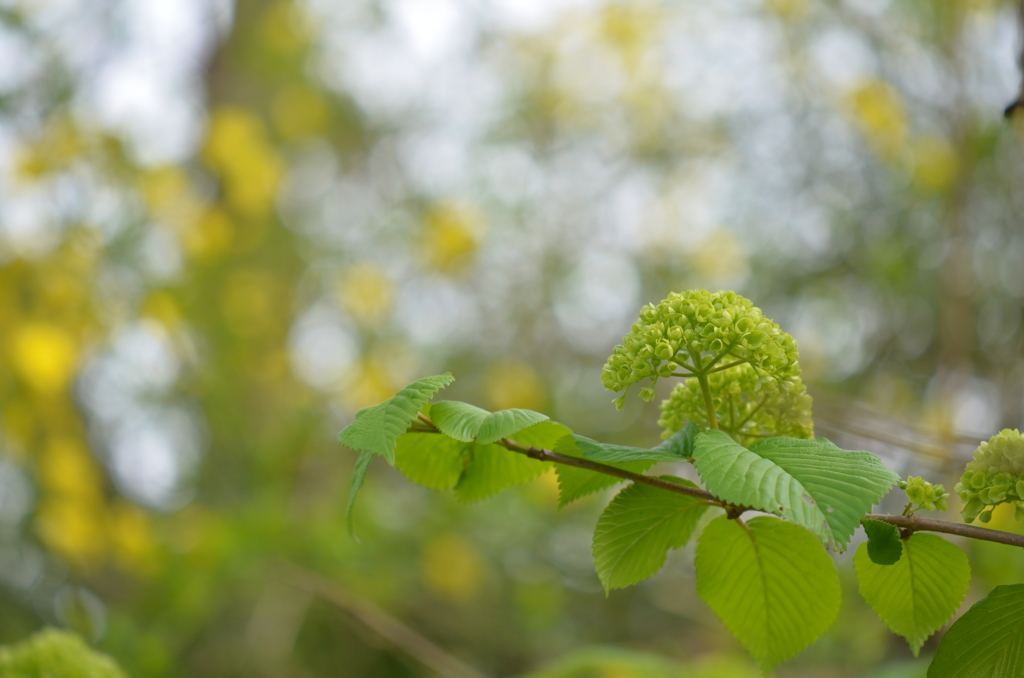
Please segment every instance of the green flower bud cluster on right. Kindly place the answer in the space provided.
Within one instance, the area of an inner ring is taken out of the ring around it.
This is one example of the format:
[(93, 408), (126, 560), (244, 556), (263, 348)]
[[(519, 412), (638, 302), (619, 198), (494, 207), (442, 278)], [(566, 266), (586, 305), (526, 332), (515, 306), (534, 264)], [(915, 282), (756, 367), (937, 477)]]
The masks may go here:
[[(653, 386), (661, 378), (698, 374), (715, 374), (713, 370), (739, 360), (750, 365), (757, 377), (756, 389), (773, 381), (790, 384), (800, 374), (796, 342), (747, 299), (730, 291), (711, 293), (705, 290), (692, 290), (681, 293), (673, 293), (657, 305), (649, 304), (641, 308), (640, 317), (608, 360), (602, 372), (602, 382), (608, 390), (621, 391), (644, 379), (650, 379), (650, 385), (641, 390), (640, 396), (648, 402), (654, 398)], [(614, 402), (621, 409), (625, 398), (624, 394)]]
[(1015, 513), (1018, 520), (1024, 519), (1024, 437), (1016, 430), (1005, 429), (986, 442), (982, 442), (974, 452), (959, 483), (954, 488), (965, 505), (961, 513), (966, 522), (971, 522), (978, 518), (984, 523), (990, 522), (993, 508), (1001, 503), (1012, 503), (1016, 506)]
[(933, 484), (920, 477), (908, 477), (906, 481), (900, 480), (899, 488), (905, 490), (909, 504), (908, 509), (905, 514), (913, 513), (920, 509), (945, 511), (948, 507), (947, 499), (950, 496), (942, 484)]
[[(793, 377), (790, 383), (774, 381), (761, 385), (759, 376), (749, 364), (744, 363), (725, 371), (710, 374), (708, 378), (720, 429), (727, 433), (742, 445), (747, 446), (762, 438), (780, 436), (809, 439), (814, 437), (812, 414), (812, 400), (799, 376)], [(662, 438), (667, 439), (688, 422), (695, 422), (706, 428), (709, 424), (707, 412), (699, 383), (692, 378), (675, 386), (668, 399), (662, 402), (659, 423), (663, 428)]]

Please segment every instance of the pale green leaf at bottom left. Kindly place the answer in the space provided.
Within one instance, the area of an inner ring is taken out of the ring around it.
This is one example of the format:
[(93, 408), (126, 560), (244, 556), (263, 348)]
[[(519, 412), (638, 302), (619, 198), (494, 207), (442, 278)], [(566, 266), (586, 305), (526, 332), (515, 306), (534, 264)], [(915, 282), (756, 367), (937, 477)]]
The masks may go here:
[(814, 535), (800, 526), (771, 517), (757, 517), (747, 521), (746, 528), (723, 516), (708, 523), (699, 540), (695, 558), (697, 593), (759, 663), (766, 676), (775, 665), (794, 656), (819, 638), (832, 624), (838, 615), (841, 599), (839, 578), (834, 564)]
[(0, 648), (0, 678), (127, 678), (127, 674), (109, 657), (95, 651), (80, 637), (70, 632), (47, 628), (18, 643)]

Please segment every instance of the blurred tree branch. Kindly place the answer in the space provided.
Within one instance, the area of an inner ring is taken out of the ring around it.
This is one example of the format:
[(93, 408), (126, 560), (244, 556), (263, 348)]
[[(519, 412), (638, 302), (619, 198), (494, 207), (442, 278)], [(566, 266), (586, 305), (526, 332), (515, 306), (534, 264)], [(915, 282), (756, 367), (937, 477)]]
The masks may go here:
[(469, 666), (404, 623), (374, 603), (354, 593), (336, 582), (290, 562), (283, 563), (285, 581), (300, 590), (329, 602), (345, 611), (360, 623), (377, 634), (391, 645), (417, 660), (444, 678), (488, 678), (483, 674)]
[[(687, 487), (646, 475), (634, 473), (593, 461), (567, 456), (551, 451), (521, 444), (514, 440), (506, 438), (496, 443), (510, 450), (540, 461), (552, 462), (584, 469), (629, 480), (679, 494), (701, 498), (712, 504), (727, 507), (722, 501), (706, 490)], [(955, 535), (1014, 546), (1024, 547), (1024, 535), (1023, 535), (936, 519), (922, 518), (916, 515), (908, 516), (896, 516), (885, 514), (870, 514), (866, 517), (916, 531), (929, 531)]]

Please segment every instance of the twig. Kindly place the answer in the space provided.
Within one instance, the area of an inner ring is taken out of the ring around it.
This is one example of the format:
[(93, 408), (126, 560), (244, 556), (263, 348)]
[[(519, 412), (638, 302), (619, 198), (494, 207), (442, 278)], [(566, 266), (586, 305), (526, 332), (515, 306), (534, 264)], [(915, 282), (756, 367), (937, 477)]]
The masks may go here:
[(708, 374), (711, 374), (722, 371), (726, 370), (739, 365), (750, 361), (746, 359), (740, 359), (731, 363), (721, 366), (715, 368), (708, 371)]
[[(534, 459), (553, 462), (615, 476), (668, 491), (704, 499), (714, 504), (725, 507), (727, 504), (708, 491), (681, 485), (650, 476), (634, 473), (588, 460), (565, 456), (548, 450), (526, 446), (509, 439), (503, 439), (500, 444), (513, 451), (525, 454)], [(909, 516), (896, 516), (885, 514), (867, 514), (866, 517), (917, 531), (929, 531), (956, 535), (1015, 546), (1024, 547), (1024, 536), (1012, 533), (936, 519), (924, 518), (916, 514)]]
[(524, 454), (530, 458), (542, 461), (552, 462), (614, 476), (642, 484), (706, 500), (714, 505), (723, 506), (723, 502), (707, 491), (682, 485), (656, 477), (640, 474), (589, 460), (564, 455), (548, 450), (524, 445), (510, 439), (506, 438), (497, 443), (512, 451)]
[[(605, 474), (675, 493), (699, 498), (724, 508), (738, 508), (742, 510), (758, 510), (750, 507), (734, 507), (705, 490), (682, 485), (651, 476), (635, 473), (590, 460), (567, 456), (549, 450), (526, 445), (509, 438), (504, 438), (496, 443), (510, 450), (540, 461), (552, 462)], [(1024, 547), (1024, 536), (1012, 533), (942, 520), (921, 517), (916, 514), (909, 516), (895, 516), (887, 514), (869, 514), (864, 517), (873, 519), (916, 531), (927, 531), (956, 535), (1015, 546)], [(433, 427), (431, 420), (420, 413), (420, 420)]]
[(956, 535), (1020, 547), (1024, 547), (1024, 535), (1012, 533), (970, 525), (955, 523), (938, 519), (924, 518), (916, 514), (908, 516), (896, 516), (885, 514), (869, 514), (864, 517), (877, 520), (915, 531), (929, 531)]
[[(565, 456), (548, 450), (526, 446), (509, 439), (503, 439), (500, 443), (508, 449), (542, 461), (548, 461), (581, 468), (630, 480), (668, 491), (700, 498), (723, 507), (724, 503), (708, 491), (681, 485), (650, 476), (634, 473), (588, 460)], [(927, 531), (951, 534), (1016, 546), (1024, 547), (1024, 536), (1012, 533), (936, 519), (923, 518), (916, 514), (909, 516), (896, 516), (885, 514), (868, 514), (866, 517), (917, 531)]]
[(296, 588), (318, 597), (339, 607), (394, 646), (420, 662), (444, 678), (488, 678), (483, 674), (467, 665), (372, 602), (357, 595), (333, 581), (293, 563), (284, 564), (285, 580)]

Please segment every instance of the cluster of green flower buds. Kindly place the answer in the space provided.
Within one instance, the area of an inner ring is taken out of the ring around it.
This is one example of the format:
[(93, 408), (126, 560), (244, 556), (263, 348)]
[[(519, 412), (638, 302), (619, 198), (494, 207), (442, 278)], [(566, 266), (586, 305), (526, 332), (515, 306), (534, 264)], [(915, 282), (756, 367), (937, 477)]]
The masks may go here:
[(979, 518), (984, 523), (989, 522), (994, 507), (1002, 503), (1013, 503), (1016, 507), (1015, 514), (1018, 519), (1024, 519), (1024, 437), (1016, 430), (1005, 429), (986, 442), (982, 442), (974, 452), (959, 483), (954, 488), (964, 504), (961, 514), (967, 523)]
[(912, 513), (920, 509), (945, 511), (948, 507), (947, 500), (950, 495), (941, 484), (933, 484), (920, 477), (909, 477), (905, 480), (899, 481), (899, 488), (905, 490), (910, 505), (908, 513)]
[[(748, 445), (763, 437), (784, 436), (810, 439), (814, 436), (811, 410), (812, 400), (799, 376), (788, 382), (773, 381), (762, 385), (759, 376), (751, 366), (745, 363), (728, 370), (707, 375), (719, 427), (742, 445)], [(700, 385), (696, 380), (690, 379), (676, 385), (668, 399), (662, 402), (659, 423), (664, 429), (662, 437), (667, 439), (687, 422), (695, 422), (705, 427), (709, 426), (707, 411)]]
[[(608, 360), (602, 372), (602, 381), (608, 390), (620, 391), (648, 377), (652, 385), (642, 389), (640, 394), (647, 402), (654, 398), (653, 385), (661, 378), (688, 373), (709, 373), (725, 361), (743, 360), (754, 368), (759, 380), (757, 386), (774, 381), (790, 382), (799, 375), (798, 354), (795, 340), (783, 331), (747, 299), (730, 291), (711, 293), (705, 290), (694, 290), (682, 293), (673, 293), (657, 305), (648, 304), (641, 309), (640, 317)], [(620, 409), (624, 401), (624, 395), (615, 401)]]

